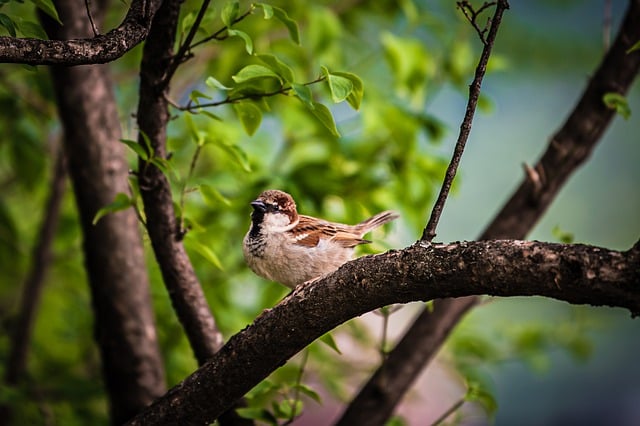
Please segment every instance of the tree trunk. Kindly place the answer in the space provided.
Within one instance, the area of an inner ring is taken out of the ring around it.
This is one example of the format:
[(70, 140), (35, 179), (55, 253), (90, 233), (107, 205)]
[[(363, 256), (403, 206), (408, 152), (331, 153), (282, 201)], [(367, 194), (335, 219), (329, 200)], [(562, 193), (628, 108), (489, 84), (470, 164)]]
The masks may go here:
[[(157, 340), (142, 242), (136, 215), (132, 210), (107, 215), (94, 226), (92, 221), (97, 211), (112, 201), (117, 193), (128, 192), (128, 166), (125, 159), (123, 145), (119, 143), (121, 132), (109, 71), (107, 66), (52, 67), (51, 72), (60, 115), (65, 131), (65, 149), (83, 232), (83, 246), (95, 317), (95, 336), (101, 352), (104, 376), (109, 398), (111, 422), (119, 425), (165, 392), (165, 376)], [(60, 26), (43, 17), (43, 23), (50, 37), (60, 39), (92, 36), (91, 29), (84, 3), (79, 0), (61, 0), (55, 5), (65, 26)]]

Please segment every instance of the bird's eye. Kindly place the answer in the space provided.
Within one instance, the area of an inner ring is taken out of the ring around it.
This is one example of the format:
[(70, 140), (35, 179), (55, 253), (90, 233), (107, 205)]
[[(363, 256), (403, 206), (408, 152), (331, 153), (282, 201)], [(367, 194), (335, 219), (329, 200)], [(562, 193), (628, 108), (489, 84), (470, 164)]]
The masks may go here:
[(278, 204), (274, 204), (273, 206), (273, 210), (275, 211), (279, 211), (280, 210), (280, 206)]

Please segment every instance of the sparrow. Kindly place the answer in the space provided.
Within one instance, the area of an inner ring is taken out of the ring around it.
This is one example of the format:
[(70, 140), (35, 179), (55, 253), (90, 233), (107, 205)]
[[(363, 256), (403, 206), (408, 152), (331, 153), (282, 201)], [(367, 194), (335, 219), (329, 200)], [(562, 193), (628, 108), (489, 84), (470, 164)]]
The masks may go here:
[(282, 284), (293, 289), (298, 285), (318, 278), (335, 270), (343, 264), (352, 259), (355, 246), (372, 242), (361, 238), (368, 232), (399, 217), (394, 211), (384, 211), (356, 225), (349, 225), (327, 221), (317, 218), (298, 214), (295, 202), (289, 193), (278, 190), (266, 190), (250, 203), (253, 208), (250, 227), (243, 241), (243, 252), (246, 262), (253, 272), (262, 277)]

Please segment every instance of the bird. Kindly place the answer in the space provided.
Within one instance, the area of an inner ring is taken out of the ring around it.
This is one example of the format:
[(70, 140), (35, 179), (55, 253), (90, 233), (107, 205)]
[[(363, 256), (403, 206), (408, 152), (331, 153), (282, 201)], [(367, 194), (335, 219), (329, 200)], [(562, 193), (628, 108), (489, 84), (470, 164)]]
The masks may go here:
[(272, 189), (263, 192), (250, 203), (253, 208), (250, 227), (243, 240), (243, 252), (246, 262), (252, 271), (263, 278), (280, 283), (292, 289), (303, 283), (317, 279), (337, 269), (343, 264), (352, 259), (355, 246), (372, 242), (361, 238), (368, 232), (399, 217), (395, 211), (383, 211), (355, 225), (349, 225), (332, 222), (310, 216), (298, 214), (295, 202), (291, 195), (280, 190)]

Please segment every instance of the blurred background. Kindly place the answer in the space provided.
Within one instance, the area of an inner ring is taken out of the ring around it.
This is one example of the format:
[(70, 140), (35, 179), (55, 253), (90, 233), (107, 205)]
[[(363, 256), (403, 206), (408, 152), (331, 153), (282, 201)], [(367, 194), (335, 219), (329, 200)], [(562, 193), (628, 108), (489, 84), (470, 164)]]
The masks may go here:
[[(287, 293), (286, 288), (255, 277), (243, 263), (240, 242), (249, 225), (250, 202), (262, 189), (279, 188), (294, 194), (301, 212), (352, 224), (379, 210), (398, 209), (403, 219), (383, 231), (376, 231), (364, 253), (404, 247), (419, 238), (456, 139), (481, 42), (453, 2), (402, 1), (398, 2), (278, 2), (300, 26), (301, 46), (293, 44), (282, 27), (255, 15), (237, 26), (251, 36), (257, 53), (273, 53), (293, 68), (300, 83), (316, 79), (320, 65), (357, 74), (364, 80), (365, 95), (359, 112), (343, 104), (331, 105), (325, 90), (314, 87), (314, 96), (330, 105), (341, 138), (335, 136), (292, 97), (268, 98), (259, 128), (249, 137), (231, 107), (209, 109), (223, 121), (177, 111), (169, 129), (176, 201), (189, 188), (180, 212), (191, 229), (185, 241), (217, 321), (228, 338)], [(483, 397), (464, 406), (446, 421), (459, 424), (538, 425), (640, 425), (640, 322), (621, 309), (580, 307), (541, 298), (489, 299), (469, 314), (402, 403), (394, 424), (427, 425), (464, 396), (469, 382), (481, 388)], [(513, 2), (503, 19), (472, 130), (452, 194), (448, 200), (437, 233), (437, 241), (473, 240), (479, 235), (523, 178), (523, 163), (534, 164), (577, 101), (621, 21), (628, 2), (590, 0)], [(1, 388), (0, 397), (20, 408), (23, 424), (107, 424), (98, 353), (92, 338), (92, 316), (73, 197), (68, 189), (54, 246), (54, 258), (39, 311), (29, 361), (29, 378), (24, 389)], [(0, 229), (0, 317), (5, 331), (11, 327), (47, 193), (53, 152), (61, 136), (46, 70), (7, 65), (0, 72), (0, 129)], [(575, 173), (528, 238), (546, 241), (570, 241), (626, 250), (640, 237), (640, 89), (637, 81), (627, 97), (632, 114), (627, 120), (618, 115), (588, 162)], [(423, 304), (415, 303), (389, 314), (388, 339), (382, 342), (383, 318), (374, 312), (340, 327), (333, 335), (343, 355), (318, 342), (310, 348), (303, 380), (322, 397), (322, 405), (305, 399), (305, 412), (295, 424), (329, 424), (366, 378)], [(217, 101), (225, 94), (205, 84), (208, 75), (231, 87), (231, 76), (254, 59), (245, 53), (245, 42), (237, 37), (204, 48), (178, 72), (170, 94), (175, 101), (185, 105), (197, 90)], [(160, 340), (170, 385), (176, 384), (197, 366), (173, 312), (150, 250), (148, 258)], [(118, 84), (116, 89), (126, 138), (134, 139), (139, 48), (111, 65)], [(250, 402), (259, 406), (288, 398), (304, 357), (299, 355), (253, 391)], [(198, 137), (206, 141), (192, 177), (186, 178)], [(9, 342), (4, 331), (0, 337), (0, 360), (5, 361)], [(209, 28), (220, 28), (220, 5), (215, 5)], [(125, 9), (114, 4), (110, 22), (117, 23)], [(183, 22), (200, 4), (186, 1)], [(12, 3), (10, 11), (18, 14), (26, 6)]]

